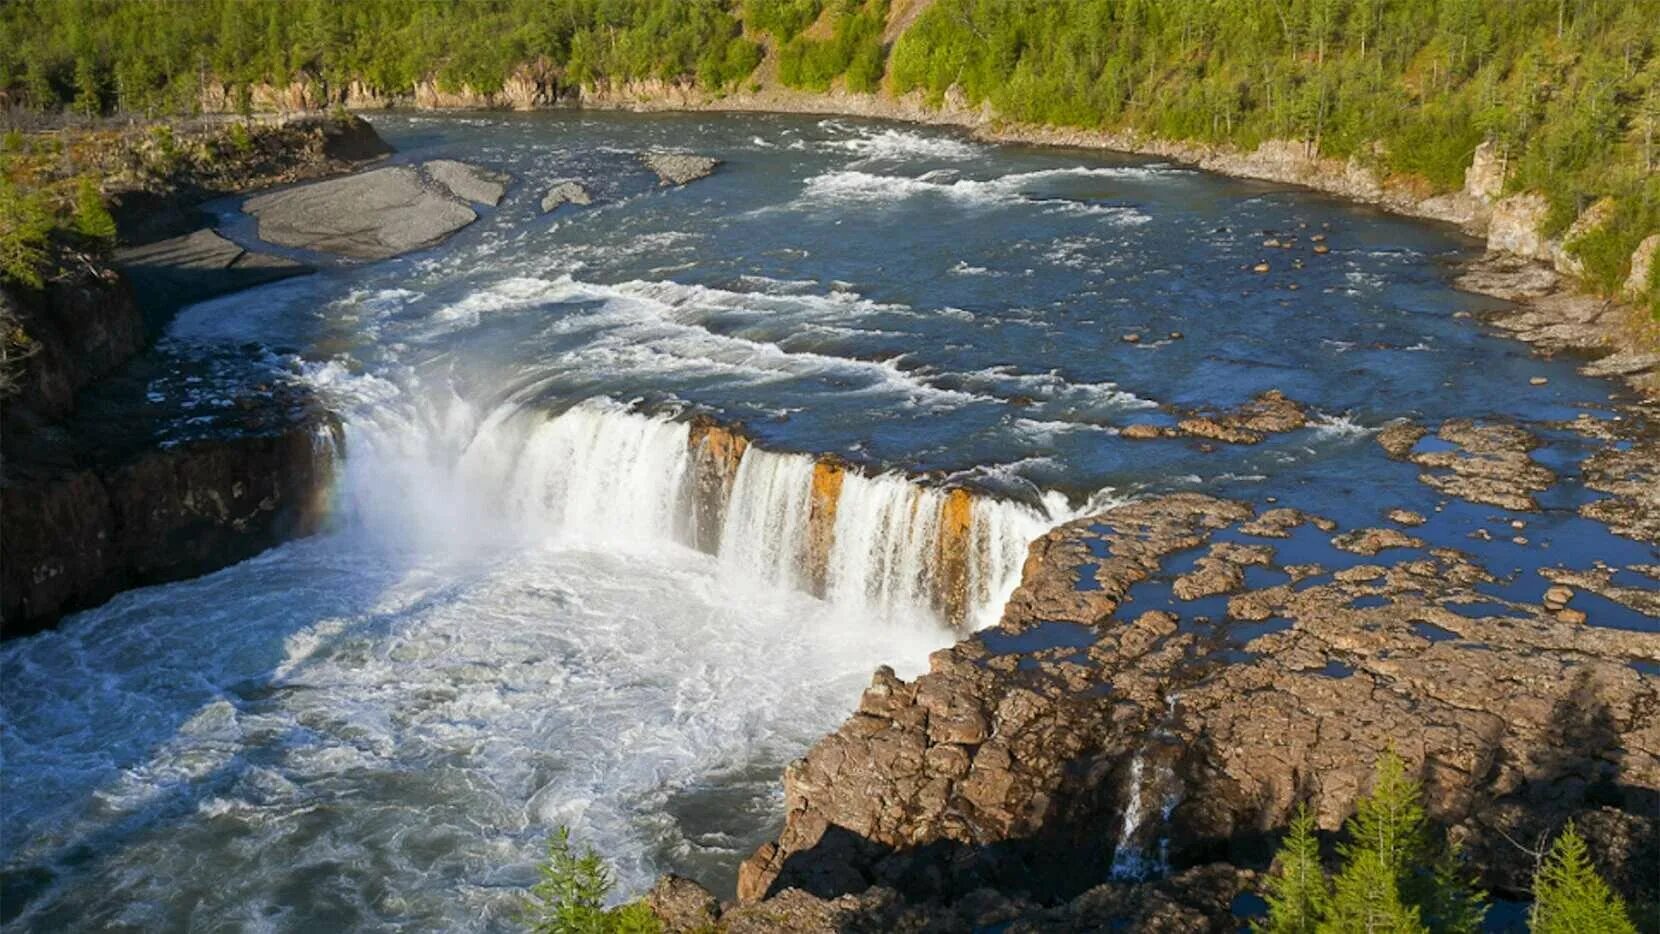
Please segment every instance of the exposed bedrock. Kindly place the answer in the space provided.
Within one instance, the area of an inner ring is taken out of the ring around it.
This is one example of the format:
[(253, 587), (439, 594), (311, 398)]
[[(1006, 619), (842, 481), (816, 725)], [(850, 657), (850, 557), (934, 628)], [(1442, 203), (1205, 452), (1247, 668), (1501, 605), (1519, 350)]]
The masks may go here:
[(117, 250), (115, 261), (132, 284), (134, 292), (148, 319), (152, 333), (173, 312), (189, 304), (261, 284), (311, 272), (311, 267), (284, 257), (248, 251), (205, 227), (186, 235)]
[(1269, 390), (1233, 410), (1184, 413), (1173, 427), (1144, 423), (1131, 424), (1122, 429), (1121, 436), (1130, 440), (1143, 440), (1164, 437), (1186, 437), (1232, 444), (1255, 444), (1261, 442), (1267, 435), (1295, 430), (1309, 424), (1304, 407), (1277, 390)]
[[(747, 904), (855, 912), (934, 902), (964, 930), (976, 899), (989, 899), (1020, 924), (1059, 923), (1084, 897), (1155, 899), (1216, 862), (1232, 882), (1206, 881), (1212, 899), (1184, 929), (1231, 928), (1226, 903), (1245, 884), (1234, 866), (1265, 866), (1274, 838), (1299, 802), (1308, 802), (1324, 830), (1335, 831), (1368, 787), (1380, 752), (1393, 747), (1425, 781), (1427, 807), (1468, 850), (1484, 884), (1503, 894), (1525, 891), (1534, 861), (1508, 840), (1535, 840), (1570, 817), (1597, 833), (1600, 865), (1619, 889), (1639, 899), (1660, 895), (1652, 870), (1660, 850), (1660, 680), (1638, 668), (1660, 657), (1660, 634), (1565, 615), (1560, 590), (1538, 604), (1501, 600), (1475, 588), (1493, 576), (1459, 551), (1394, 541), (1367, 565), (1333, 545), (1327, 563), (1280, 567), (1268, 555), (1277, 538), (1305, 523), (1331, 529), (1321, 518), (1282, 508), (1256, 517), (1248, 506), (1198, 494), (1179, 494), (1126, 505), (1058, 528), (1032, 544), (1022, 582), (1000, 624), (932, 655), (929, 672), (908, 683), (880, 669), (850, 720), (786, 769), (786, 821), (778, 840), (759, 849), (740, 869), (739, 898)], [(1164, 561), (1197, 550), (1202, 562), (1179, 589)], [(1613, 591), (1605, 575), (1559, 568), (1562, 581)], [(1267, 577), (1243, 591), (1231, 570), (1248, 566)], [(1130, 882), (1166, 867), (1171, 876), (1135, 887)]]
[(360, 259), (381, 259), (438, 244), (478, 218), (467, 202), (495, 205), (504, 194), (507, 176), (452, 160), (435, 160), (420, 167), (394, 166), (258, 195), (247, 200), (242, 209), (258, 218), (258, 235), (269, 243), (333, 253)]
[(711, 175), (720, 164), (720, 160), (710, 157), (674, 152), (651, 152), (640, 154), (641, 162), (658, 175), (660, 186), (679, 186)]
[(12, 394), (4, 399), (6, 433), (15, 432), (33, 422), (59, 420), (73, 412), (76, 392), (115, 369), (142, 349), (145, 343), (144, 321), (128, 287), (117, 272), (75, 259), (65, 263), (61, 272), (38, 289), (9, 283), (0, 288), (0, 304), (26, 337), (27, 356), (16, 366)]
[(122, 590), (200, 575), (239, 562), (277, 544), (316, 531), (325, 514), (326, 496), (333, 476), (336, 426), (330, 416), (318, 412), (281, 428), (146, 450), (118, 463), (96, 464), (23, 478), (8, 477), (0, 491), (5, 527), (5, 545), (0, 580), (0, 623), (7, 638), (44, 628), (66, 613), (101, 603)]
[(24, 361), (18, 388), (0, 407), (5, 468), (0, 476), (0, 635), (10, 637), (46, 627), (66, 612), (96, 605), (123, 589), (201, 574), (233, 563), (316, 527), (331, 474), (337, 426), (301, 386), (260, 384), (201, 426), (200, 412), (189, 413), (191, 433), (175, 434), (181, 420), (148, 399), (149, 386), (166, 370), (155, 353), (141, 354), (144, 329), (141, 315), (125, 280), (114, 272), (77, 259), (41, 291), (4, 287), (0, 299), (13, 307), (36, 352)]
[(586, 206), (592, 203), (592, 196), (585, 186), (575, 181), (564, 181), (551, 186), (544, 195), (540, 203), (541, 212), (547, 213), (567, 204), (575, 206)]

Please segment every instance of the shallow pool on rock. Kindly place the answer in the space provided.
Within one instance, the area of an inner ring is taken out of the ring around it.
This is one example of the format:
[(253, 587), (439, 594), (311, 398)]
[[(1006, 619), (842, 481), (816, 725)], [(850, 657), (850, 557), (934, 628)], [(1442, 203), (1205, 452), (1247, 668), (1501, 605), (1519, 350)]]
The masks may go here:
[[(1652, 562), (1654, 553), (1564, 509), (1528, 518), (1527, 545), (1469, 538), (1479, 528), (1508, 529), (1505, 510), (1447, 502), (1371, 440), (1390, 418), (1559, 419), (1602, 408), (1613, 390), (1456, 316), (1491, 304), (1449, 288), (1449, 266), (1474, 247), (1448, 231), (1300, 191), (1094, 152), (981, 145), (949, 133), (883, 124), (776, 116), (639, 116), (573, 114), (377, 117), (399, 163), (454, 157), (514, 175), (505, 200), (442, 247), (363, 265), (306, 255), (322, 272), (195, 306), (178, 316), (165, 351), (182, 358), (260, 343), (260, 360), (307, 381), (347, 424), (332, 531), (200, 580), (136, 591), (0, 651), (5, 913), (25, 930), (230, 924), (277, 928), (506, 929), (552, 827), (563, 824), (615, 860), (628, 895), (672, 869), (730, 893), (736, 863), (778, 826), (781, 767), (846, 716), (878, 663), (912, 674), (951, 637), (917, 580), (959, 548), (970, 625), (991, 622), (1018, 573), (1025, 542), (1052, 523), (1137, 493), (1195, 489), (1306, 509), (1362, 529), (1399, 505), (1430, 517), (1413, 535), (1492, 556), (1501, 575), (1563, 561)], [(1118, 437), (1126, 424), (1173, 422), (1171, 407), (1233, 407), (1270, 388), (1311, 407), (1314, 424), (1247, 446)], [(694, 413), (741, 425), (757, 446), (726, 477), (735, 497), (718, 517), (696, 516)], [(665, 189), (635, 155), (664, 146), (724, 159), (713, 177)], [(1304, 529), (1283, 546), (1333, 568), (1363, 563)], [(544, 191), (565, 178), (582, 181), (597, 203), (539, 212)], [(990, 492), (969, 510), (915, 475)], [(248, 242), (254, 229), (233, 200), (217, 205), (227, 233)], [(1154, 582), (1135, 608), (1180, 610)], [(212, 393), (212, 385), (156, 382), (155, 393)], [(836, 476), (828, 463), (905, 476)]]

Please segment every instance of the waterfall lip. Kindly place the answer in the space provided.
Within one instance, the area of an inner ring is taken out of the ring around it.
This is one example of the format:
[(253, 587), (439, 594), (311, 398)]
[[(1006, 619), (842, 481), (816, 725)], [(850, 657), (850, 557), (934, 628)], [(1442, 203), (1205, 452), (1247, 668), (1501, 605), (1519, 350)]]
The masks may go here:
[[(746, 443), (759, 451), (782, 456), (800, 456), (856, 474), (866, 479), (889, 477), (930, 489), (945, 491), (961, 489), (976, 497), (1025, 508), (1046, 521), (1057, 524), (1075, 517), (1077, 510), (1071, 507), (1072, 495), (1042, 487), (1024, 478), (1017, 478), (1027, 488), (1022, 495), (981, 482), (974, 482), (973, 472), (1007, 465), (975, 465), (960, 469), (934, 468), (923, 470), (859, 460), (840, 453), (775, 445), (758, 436), (743, 420), (724, 417), (713, 407), (676, 398), (655, 400), (637, 395), (626, 400), (601, 394), (572, 401), (549, 412), (549, 419), (579, 407), (590, 406), (619, 413), (688, 424), (693, 427), (712, 427), (742, 437)], [(1089, 494), (1091, 503), (1107, 489)], [(1057, 498), (1066, 500), (1065, 509), (1057, 509)], [(539, 385), (550, 385), (554, 378), (548, 378)]]

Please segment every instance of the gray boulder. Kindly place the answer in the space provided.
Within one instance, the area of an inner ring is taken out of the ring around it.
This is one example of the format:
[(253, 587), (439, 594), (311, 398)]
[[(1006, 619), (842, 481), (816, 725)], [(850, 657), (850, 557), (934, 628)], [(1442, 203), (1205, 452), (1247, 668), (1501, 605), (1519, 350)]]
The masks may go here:
[(116, 251), (115, 261), (131, 280), (139, 302), (148, 312), (167, 312), (212, 297), (276, 280), (311, 272), (311, 267), (283, 257), (248, 251), (210, 229), (203, 228), (185, 235)]
[(454, 160), (432, 160), (423, 164), (422, 168), (431, 179), (447, 188), (458, 197), (467, 201), (494, 206), (498, 204), (505, 193), (506, 185), (511, 179), (509, 175), (484, 169)]
[(642, 162), (659, 176), (660, 185), (681, 185), (711, 175), (721, 161), (714, 158), (683, 153), (663, 152), (652, 152), (640, 155)]
[(583, 185), (574, 181), (563, 181), (552, 186), (544, 196), (541, 202), (542, 213), (550, 212), (565, 204), (584, 206), (592, 203), (591, 195)]
[(436, 186), (428, 187), (414, 168), (399, 166), (379, 169), (357, 175), (313, 183), (256, 196), (247, 200), (242, 209), (258, 219), (258, 235), (266, 241), (286, 246), (331, 252), (359, 259), (382, 259), (438, 243), (478, 218), (473, 210)]

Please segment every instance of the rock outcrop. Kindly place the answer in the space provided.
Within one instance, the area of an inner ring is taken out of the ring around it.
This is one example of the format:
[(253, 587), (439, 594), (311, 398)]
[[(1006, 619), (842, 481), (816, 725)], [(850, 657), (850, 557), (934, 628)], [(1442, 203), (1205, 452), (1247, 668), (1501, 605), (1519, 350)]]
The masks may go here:
[(25, 334), (29, 353), (18, 368), (15, 395), (4, 400), (6, 433), (13, 434), (36, 420), (55, 421), (71, 414), (78, 391), (114, 370), (145, 346), (144, 318), (118, 273), (73, 256), (61, 264), (63, 272), (37, 289), (9, 283), (0, 288), (0, 299), (10, 320)]
[(1556, 481), (1555, 473), (1531, 458), (1529, 452), (1540, 445), (1538, 439), (1519, 426), (1504, 424), (1479, 425), (1463, 418), (1444, 422), (1435, 436), (1438, 445), (1433, 449), (1419, 448), (1420, 440), (1428, 436), (1427, 430), (1407, 422), (1396, 422), (1378, 434), (1378, 442), (1392, 458), (1408, 460), (1426, 469), (1419, 477), (1420, 481), (1445, 493), (1477, 503), (1492, 505), (1515, 511), (1536, 511), (1539, 507), (1535, 495), (1548, 489)]
[[(129, 164), (134, 147), (130, 142), (98, 151), (111, 162), (99, 168), (109, 180), (106, 190), (123, 244), (141, 244), (186, 235), (213, 222), (196, 207), (203, 201), (223, 195), (339, 175), (385, 157), (392, 151), (367, 122), (356, 116), (307, 116), (249, 125), (242, 146), (220, 130), (178, 132), (174, 152), (161, 155), (135, 172)], [(147, 139), (136, 146), (141, 156), (150, 143)]]
[(592, 197), (583, 185), (574, 181), (564, 181), (550, 187), (540, 202), (541, 211), (546, 214), (565, 204), (580, 206), (586, 206), (592, 203)]
[(1260, 443), (1267, 434), (1282, 433), (1304, 427), (1308, 424), (1307, 414), (1301, 405), (1277, 390), (1268, 390), (1234, 410), (1215, 412), (1192, 412), (1181, 417), (1173, 427), (1141, 423), (1126, 426), (1121, 432), (1122, 437), (1131, 440), (1184, 437), (1242, 445)]
[[(118, 274), (83, 261), (37, 293), (5, 287), (0, 298), (24, 308), (23, 323), (43, 349), (29, 360), (20, 392), (3, 402), (5, 474), (0, 479), (0, 513), (4, 518), (4, 549), (0, 553), (0, 635), (10, 637), (43, 628), (66, 612), (95, 605), (126, 588), (206, 573), (316, 528), (333, 469), (338, 427), (301, 387), (264, 385), (206, 419), (197, 411), (175, 421), (146, 395), (170, 367), (168, 362), (135, 355), (143, 345), (142, 318), (126, 283)], [(177, 422), (191, 424), (189, 433), (176, 433)]]
[(118, 250), (113, 260), (131, 282), (138, 301), (153, 322), (178, 308), (219, 295), (310, 272), (311, 268), (299, 262), (275, 255), (248, 251), (210, 229), (203, 228), (185, 235)]
[(333, 478), (336, 424), (324, 412), (316, 411), (281, 426), (171, 447), (149, 447), (112, 462), (90, 461), (60, 472), (8, 477), (0, 489), (0, 508), (5, 514), (6, 544), (0, 575), (0, 633), (12, 637), (41, 629), (68, 612), (97, 605), (124, 589), (200, 575), (243, 560), (277, 544), (316, 531), (323, 518), (326, 493)]
[(338, 254), (359, 259), (381, 259), (437, 244), (478, 218), (475, 212), (444, 189), (425, 182), (418, 170), (401, 165), (263, 194), (248, 199), (242, 209), (258, 219), (258, 236), (271, 243)]
[(653, 152), (640, 155), (642, 163), (658, 175), (660, 186), (680, 186), (708, 176), (719, 166), (720, 160), (710, 157), (674, 152)]
[(446, 188), (454, 195), (462, 200), (490, 206), (496, 206), (505, 194), (510, 176), (457, 161), (444, 159), (427, 161), (420, 167), (430, 179)]
[[(1227, 902), (1247, 884), (1229, 863), (1266, 865), (1272, 832), (1306, 801), (1325, 830), (1336, 830), (1367, 788), (1380, 751), (1393, 747), (1424, 781), (1429, 812), (1470, 852), (1484, 884), (1503, 894), (1524, 891), (1534, 862), (1508, 840), (1532, 839), (1568, 818), (1599, 828), (1603, 866), (1619, 890), (1652, 899), (1660, 885), (1646, 870), (1660, 850), (1660, 680), (1636, 664), (1660, 656), (1660, 634), (1577, 622), (1558, 594), (1539, 605), (1498, 598), (1476, 588), (1495, 577), (1464, 554), (1379, 528), (1352, 537), (1392, 548), (1378, 564), (1356, 565), (1335, 546), (1322, 566), (1279, 567), (1267, 557), (1274, 535), (1310, 519), (1290, 509), (1254, 517), (1244, 505), (1190, 493), (1132, 503), (1061, 527), (1033, 544), (1022, 582), (1001, 624), (932, 655), (929, 672), (909, 683), (879, 669), (851, 719), (786, 770), (786, 822), (778, 840), (759, 849), (740, 869), (738, 921), (749, 911), (784, 910), (812, 928), (873, 916), (891, 924), (907, 904), (931, 903), (944, 931), (1044, 916), (1063, 930), (1084, 898), (1114, 899), (1114, 918), (1135, 917), (1133, 906), (1211, 871), (1201, 888), (1215, 896), (1168, 930), (1234, 929)], [(1243, 624), (1184, 609), (1185, 599), (1215, 593), (1215, 585), (1161, 599), (1183, 576), (1163, 570), (1169, 557), (1207, 545), (1206, 561), (1259, 568), (1270, 578), (1229, 601), (1252, 608)], [(1561, 579), (1613, 591), (1607, 577), (1558, 569)], [(1162, 882), (1131, 884), (1147, 866), (1165, 863), (1173, 873)], [(1269, 535), (1260, 546), (1237, 537)]]

